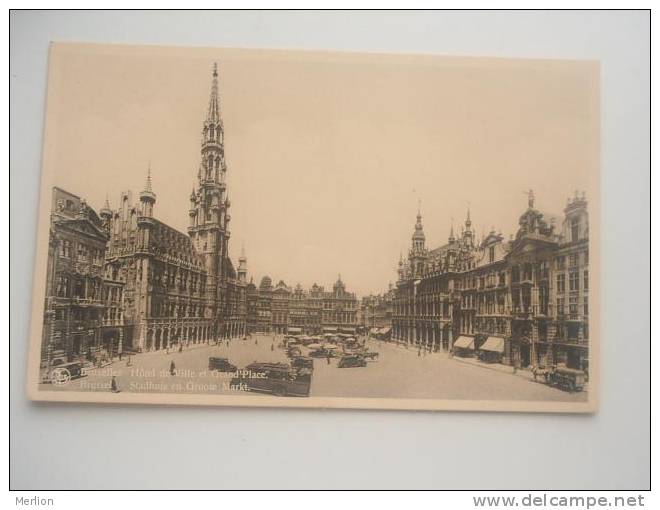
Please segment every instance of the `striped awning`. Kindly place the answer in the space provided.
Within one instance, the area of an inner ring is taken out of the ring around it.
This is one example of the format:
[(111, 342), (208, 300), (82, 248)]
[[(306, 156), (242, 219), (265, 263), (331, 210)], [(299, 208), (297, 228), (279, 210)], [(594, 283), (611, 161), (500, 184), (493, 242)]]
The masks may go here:
[(459, 336), (454, 343), (453, 346), (455, 348), (474, 350), (474, 338), (466, 336)]
[(494, 336), (490, 336), (484, 343), (480, 348), (480, 350), (499, 353), (504, 353), (504, 338)]

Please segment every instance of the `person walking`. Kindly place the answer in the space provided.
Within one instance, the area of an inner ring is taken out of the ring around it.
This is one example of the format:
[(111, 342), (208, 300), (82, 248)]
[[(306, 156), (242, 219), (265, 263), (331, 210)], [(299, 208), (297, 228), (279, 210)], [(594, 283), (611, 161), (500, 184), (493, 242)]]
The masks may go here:
[(171, 377), (172, 376), (176, 375), (176, 368), (174, 360), (172, 360), (170, 364), (170, 369), (169, 369)]
[(113, 375), (111, 379), (111, 383), (110, 388), (111, 392), (115, 393), (119, 393), (120, 392), (116, 378), (117, 377)]

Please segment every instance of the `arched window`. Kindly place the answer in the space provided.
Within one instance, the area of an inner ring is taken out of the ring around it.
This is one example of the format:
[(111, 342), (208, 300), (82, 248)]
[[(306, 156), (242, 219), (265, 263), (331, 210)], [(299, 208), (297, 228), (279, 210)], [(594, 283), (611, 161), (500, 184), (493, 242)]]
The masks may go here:
[(215, 129), (213, 125), (211, 125), (209, 131), (209, 140), (212, 141), (214, 140), (215, 136)]

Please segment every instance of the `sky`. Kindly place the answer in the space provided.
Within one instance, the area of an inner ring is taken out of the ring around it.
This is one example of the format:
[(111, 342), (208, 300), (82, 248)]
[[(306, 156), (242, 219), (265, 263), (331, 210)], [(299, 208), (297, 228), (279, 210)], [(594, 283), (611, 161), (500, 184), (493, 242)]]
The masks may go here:
[(230, 253), (235, 263), (242, 246), (247, 254), (249, 275), (258, 283), (265, 274), (290, 285), (319, 283), (329, 289), (340, 274), (348, 289), (360, 295), (383, 292), (395, 281), (398, 257), (409, 249), (419, 206), (429, 249), (445, 243), (453, 223), (458, 232), (469, 207), (477, 238), (493, 228), (508, 237), (516, 232), (518, 219), (527, 207), (526, 191), (533, 188), (538, 209), (559, 215), (574, 190), (585, 191), (590, 204), (597, 203), (599, 154), (598, 67), (594, 62), (543, 61), (365, 54), (57, 44), (51, 50), (43, 177), (44, 190), (55, 184), (86, 199), (97, 211), (108, 197), (111, 207), (117, 207), (121, 191), (132, 190), (135, 201), (151, 166), (156, 218), (184, 232), (188, 224), (189, 198), (200, 162), (200, 135), (210, 93), (213, 62), (218, 62), (231, 220)]

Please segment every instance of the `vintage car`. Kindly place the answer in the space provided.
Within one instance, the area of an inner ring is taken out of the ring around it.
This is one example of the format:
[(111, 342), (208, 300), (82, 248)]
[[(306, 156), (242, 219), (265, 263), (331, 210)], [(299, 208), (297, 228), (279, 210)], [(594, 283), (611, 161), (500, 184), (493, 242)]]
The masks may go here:
[(358, 355), (349, 355), (347, 356), (343, 356), (339, 361), (337, 365), (338, 369), (339, 368), (366, 367), (367, 365), (366, 359), (362, 356)]
[(318, 358), (337, 357), (338, 355), (338, 348), (334, 347), (326, 346), (320, 346), (322, 347), (317, 347), (309, 352), (309, 356), (314, 358)]
[(549, 372), (547, 378), (548, 384), (556, 386), (568, 391), (579, 391), (583, 390), (586, 380), (585, 373), (581, 370), (562, 367), (557, 367)]
[(584, 371), (565, 367), (549, 366), (542, 366), (540, 365), (533, 368), (532, 371), (535, 381), (542, 376), (546, 384), (556, 386), (567, 391), (582, 391), (586, 382), (586, 375)]
[(300, 347), (296, 345), (291, 346), (291, 345), (287, 347), (286, 352), (287, 357), (292, 358), (302, 355), (302, 351)]
[(374, 361), (379, 357), (379, 353), (377, 352), (364, 352), (360, 354), (363, 357), (367, 360)]
[(308, 397), (310, 391), (312, 372), (308, 370), (299, 370), (286, 363), (265, 363), (255, 362), (238, 371), (237, 376), (232, 379), (231, 385), (241, 385), (250, 391), (269, 393), (278, 396), (295, 396)]
[(208, 370), (215, 370), (221, 372), (234, 372), (238, 369), (235, 365), (231, 364), (227, 358), (215, 357), (209, 357)]
[(296, 369), (306, 369), (313, 370), (314, 368), (313, 359), (309, 357), (303, 356), (294, 356), (291, 361), (291, 366)]

